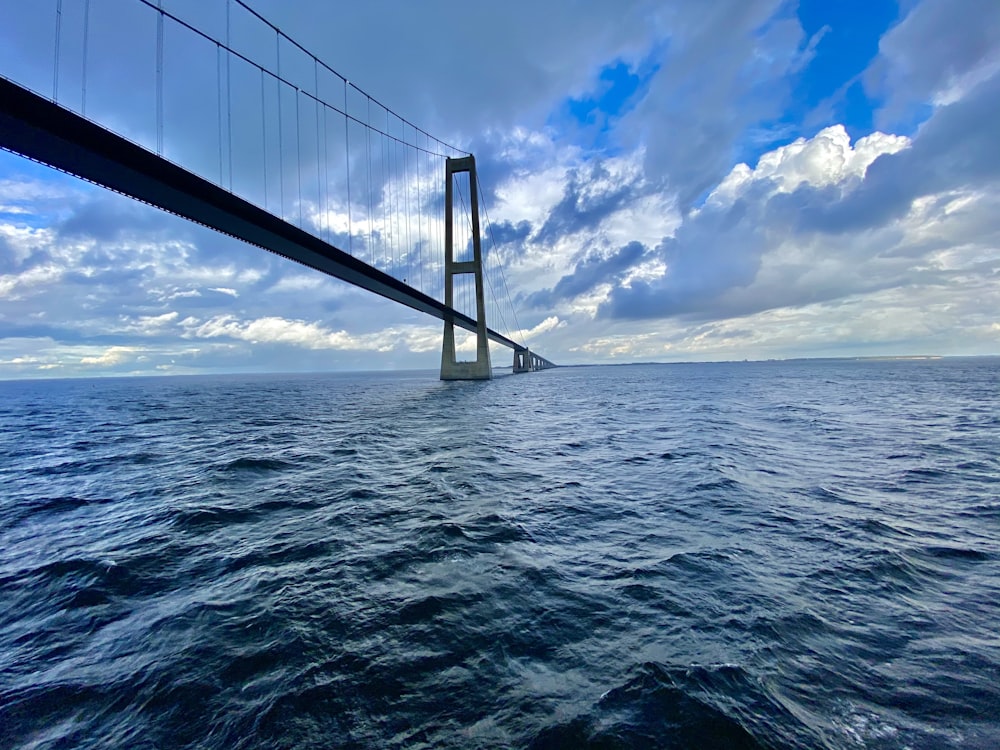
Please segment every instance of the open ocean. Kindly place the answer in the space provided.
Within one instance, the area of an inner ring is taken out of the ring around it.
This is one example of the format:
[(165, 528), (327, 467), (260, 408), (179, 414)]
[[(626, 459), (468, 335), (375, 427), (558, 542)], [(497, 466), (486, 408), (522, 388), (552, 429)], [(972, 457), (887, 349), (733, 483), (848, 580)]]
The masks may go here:
[(441, 383), (434, 373), (236, 376), (0, 382), (0, 748), (998, 748), (1000, 740), (1000, 358), (909, 361), (816, 361), (565, 368), (477, 383)]

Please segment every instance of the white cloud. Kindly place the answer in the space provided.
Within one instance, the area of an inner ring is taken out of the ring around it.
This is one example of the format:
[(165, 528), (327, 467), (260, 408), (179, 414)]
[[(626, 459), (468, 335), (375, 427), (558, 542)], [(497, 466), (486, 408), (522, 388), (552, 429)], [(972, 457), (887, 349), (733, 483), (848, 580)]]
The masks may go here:
[[(562, 320), (556, 315), (550, 315), (534, 326), (528, 329), (516, 329), (509, 334), (509, 338), (518, 342), (527, 341), (530, 345), (540, 337), (549, 332), (566, 326), (566, 322)], [(468, 335), (469, 340), (468, 344), (473, 350), (475, 347), (475, 337)]]
[(329, 281), (322, 275), (316, 272), (309, 274), (293, 274), (285, 275), (269, 288), (269, 291), (276, 292), (289, 292), (296, 293), (300, 292), (313, 291), (325, 285)]
[(954, 103), (966, 97), (975, 87), (1000, 73), (1000, 49), (992, 51), (972, 69), (953, 75), (947, 82), (945, 88), (934, 93), (932, 101), (935, 106), (946, 106)]
[(180, 298), (195, 298), (201, 296), (201, 292), (195, 289), (179, 290), (173, 290), (169, 291), (156, 289), (150, 289), (150, 294), (154, 296), (163, 302), (168, 302)]
[(561, 164), (534, 172), (517, 172), (496, 189), (501, 203), (495, 207), (497, 215), (513, 223), (524, 221), (540, 226), (562, 197), (569, 165)]
[(284, 344), (313, 350), (342, 350), (388, 352), (399, 348), (413, 352), (425, 352), (437, 349), (441, 346), (441, 333), (439, 329), (426, 326), (394, 327), (367, 334), (351, 334), (344, 330), (334, 331), (317, 323), (272, 316), (249, 320), (240, 320), (231, 315), (222, 315), (203, 322), (190, 318), (180, 321), (188, 338), (228, 338), (246, 341), (255, 344)]
[(79, 359), (80, 364), (85, 365), (104, 367), (111, 367), (135, 360), (138, 354), (141, 350), (133, 347), (121, 346), (112, 346), (105, 350), (102, 354), (94, 356), (84, 356)]
[(791, 192), (803, 185), (818, 187), (838, 185), (848, 188), (858, 184), (873, 161), (881, 155), (896, 153), (910, 146), (909, 138), (876, 132), (860, 139), (852, 147), (849, 136), (843, 125), (837, 124), (822, 130), (811, 139), (801, 138), (761, 156), (756, 167), (752, 169), (744, 163), (737, 164), (708, 197), (707, 203), (725, 207), (745, 194), (753, 185), (764, 183), (773, 189), (765, 192)]
[(179, 313), (174, 310), (160, 315), (140, 316), (133, 318), (123, 316), (120, 331), (146, 336), (161, 335), (167, 332), (178, 319)]
[(15, 300), (33, 291), (37, 292), (42, 287), (53, 284), (61, 279), (65, 270), (54, 264), (49, 263), (44, 265), (36, 266), (18, 274), (0, 275), (0, 299)]

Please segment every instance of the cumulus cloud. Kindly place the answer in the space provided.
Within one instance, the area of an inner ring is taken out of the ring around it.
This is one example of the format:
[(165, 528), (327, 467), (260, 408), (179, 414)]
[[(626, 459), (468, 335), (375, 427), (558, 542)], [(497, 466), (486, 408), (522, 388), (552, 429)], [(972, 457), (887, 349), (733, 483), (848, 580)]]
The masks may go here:
[(710, 206), (730, 206), (756, 183), (771, 181), (774, 193), (789, 193), (804, 185), (814, 188), (821, 188), (836, 185), (846, 189), (856, 187), (864, 177), (867, 169), (880, 155), (897, 153), (910, 145), (909, 138), (876, 132), (860, 139), (852, 146), (846, 129), (839, 124), (824, 129), (810, 139), (800, 138), (789, 144), (764, 154), (753, 169), (744, 163), (736, 165), (708, 197), (707, 202)]
[(982, 216), (990, 201), (983, 194), (966, 192), (993, 180), (997, 149), (985, 132), (986, 123), (1000, 120), (991, 110), (999, 100), (985, 83), (971, 97), (939, 110), (913, 140), (876, 133), (851, 145), (843, 127), (833, 127), (762, 156), (755, 168), (738, 164), (678, 230), (654, 250), (667, 269), (660, 279), (635, 281), (630, 287), (615, 286), (600, 313), (615, 318), (646, 318), (679, 315), (715, 319), (887, 289), (942, 279), (931, 265), (914, 265), (914, 257), (928, 259), (928, 249), (917, 228), (931, 217), (960, 233), (961, 218), (948, 214), (946, 208), (961, 190), (969, 212)]
[(857, 189), (831, 191), (823, 186), (804, 185), (784, 198), (773, 202), (774, 212), (793, 216), (802, 228), (833, 232), (855, 231), (884, 225), (905, 215), (917, 199), (951, 190), (973, 188), (995, 184), (1000, 176), (1000, 146), (994, 134), (1000, 115), (1000, 73), (974, 88), (966, 98), (938, 109), (914, 136), (911, 147), (905, 149), (891, 148), (869, 165)]
[(96, 356), (84, 356), (80, 358), (80, 364), (85, 365), (92, 365), (102, 367), (113, 367), (134, 360), (139, 350), (133, 347), (119, 346), (112, 346), (101, 354)]
[(146, 337), (161, 335), (165, 333), (172, 333), (172, 325), (179, 319), (179, 314), (176, 310), (158, 315), (150, 315), (133, 318), (126, 316), (122, 318), (122, 326), (117, 330)]
[[(530, 328), (524, 329), (518, 329), (510, 332), (510, 337), (519, 342), (523, 341), (532, 342), (544, 341), (544, 335), (553, 331), (567, 327), (567, 322), (563, 320), (557, 315), (550, 315), (542, 320), (537, 324)], [(475, 343), (474, 337), (468, 336), (468, 342), (471, 347), (474, 347)]]
[(223, 315), (202, 322), (191, 318), (180, 321), (187, 338), (227, 338), (241, 340), (256, 344), (284, 344), (309, 349), (346, 350), (386, 352), (399, 348), (415, 352), (429, 351), (440, 347), (440, 329), (429, 327), (391, 328), (368, 334), (351, 334), (344, 330), (334, 331), (317, 323), (272, 316), (250, 320), (240, 320), (231, 315)]
[(0, 275), (0, 299), (13, 300), (20, 299), (45, 286), (59, 280), (63, 277), (63, 269), (52, 263), (35, 266), (17, 274), (10, 274)]

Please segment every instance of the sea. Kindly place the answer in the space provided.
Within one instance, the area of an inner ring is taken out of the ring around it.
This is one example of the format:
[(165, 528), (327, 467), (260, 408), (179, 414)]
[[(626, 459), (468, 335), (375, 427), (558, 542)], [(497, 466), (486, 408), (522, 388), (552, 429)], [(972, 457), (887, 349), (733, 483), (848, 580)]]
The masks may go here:
[(1000, 748), (1000, 358), (901, 360), (832, 360), (568, 367), (477, 382), (440, 382), (434, 372), (213, 376), (0, 382), (0, 748)]

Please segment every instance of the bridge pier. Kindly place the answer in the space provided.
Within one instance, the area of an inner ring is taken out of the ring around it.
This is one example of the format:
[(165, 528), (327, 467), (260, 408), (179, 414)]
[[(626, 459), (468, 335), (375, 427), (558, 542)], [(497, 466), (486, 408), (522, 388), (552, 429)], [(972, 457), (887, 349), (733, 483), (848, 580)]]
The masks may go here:
[(515, 349), (513, 355), (513, 372), (516, 374), (530, 371), (530, 353), (527, 349), (523, 350), (519, 350)]
[[(491, 379), (492, 375), (486, 320), (476, 169), (474, 155), (460, 158), (447, 158), (446, 163), (445, 227), (445, 261), (444, 276), (445, 306), (450, 309), (454, 309), (454, 276), (462, 274), (475, 274), (475, 288), (477, 336), (476, 359), (471, 361), (458, 361), (456, 357), (454, 321), (445, 317), (444, 325), (440, 380), (482, 380)], [(454, 258), (454, 242), (453, 219), (454, 210), (453, 177), (457, 173), (467, 173), (469, 177), (470, 206), (472, 225), (473, 261), (456, 262)]]
[(533, 353), (527, 349), (514, 349), (513, 371), (515, 374), (519, 373), (532, 372), (550, 368), (556, 366), (554, 364), (540, 356)]

